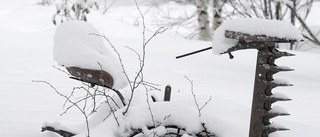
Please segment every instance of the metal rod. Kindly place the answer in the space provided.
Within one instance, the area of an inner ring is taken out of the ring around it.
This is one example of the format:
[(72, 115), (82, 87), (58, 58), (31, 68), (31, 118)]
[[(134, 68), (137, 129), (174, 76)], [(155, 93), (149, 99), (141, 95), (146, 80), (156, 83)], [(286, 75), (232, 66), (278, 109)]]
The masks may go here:
[(195, 51), (185, 54), (178, 56), (175, 58), (177, 59), (191, 55), (202, 52), (208, 50), (212, 49), (212, 47), (208, 47), (200, 50)]

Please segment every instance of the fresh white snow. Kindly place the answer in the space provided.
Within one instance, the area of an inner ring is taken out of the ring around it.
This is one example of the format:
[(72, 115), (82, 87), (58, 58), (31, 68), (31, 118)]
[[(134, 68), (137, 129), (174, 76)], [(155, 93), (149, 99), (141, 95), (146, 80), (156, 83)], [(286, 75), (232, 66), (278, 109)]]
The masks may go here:
[(275, 105), (273, 105), (271, 110), (268, 112), (271, 113), (284, 114), (288, 114), (288, 112), (285, 108)]
[(303, 39), (303, 37), (300, 32), (298, 28), (297, 28), (291, 24), (286, 22), (275, 20), (271, 20), (255, 18), (239, 18), (223, 23), (214, 33), (212, 47), (214, 55), (215, 54), (220, 54), (225, 52), (230, 48), (234, 46), (238, 43), (238, 40), (227, 38), (225, 36), (225, 31), (227, 30), (237, 32), (241, 32), (246, 34), (255, 35), (264, 35), (274, 37), (282, 38), (290, 40), (295, 40), (299, 41)]
[(112, 56), (112, 55), (106, 46), (103, 41), (103, 37), (96, 35), (101, 35), (91, 24), (83, 21), (68, 21), (59, 25), (56, 30), (54, 38), (54, 43), (53, 54), (55, 59), (59, 65), (66, 67), (77, 67), (87, 69), (99, 70), (103, 70), (109, 73), (113, 77), (114, 81), (113, 88), (117, 89), (125, 87), (128, 83), (120, 63), (119, 64), (119, 60)]
[[(42, 124), (47, 124), (81, 133), (75, 137), (86, 137), (83, 115), (75, 109), (71, 109), (67, 114), (60, 116), (65, 99), (56, 94), (52, 88), (45, 84), (32, 82), (32, 80), (45, 80), (49, 82), (62, 93), (69, 95), (73, 88), (82, 84), (69, 78), (66, 74), (52, 67), (57, 64), (53, 59), (54, 35), (57, 27), (52, 24), (51, 18), (55, 11), (55, 6), (41, 7), (22, 1), (22, 5), (18, 7), (7, 4), (5, 8), (0, 4), (0, 22), (0, 56), (0, 60), (2, 76), (0, 80), (0, 123), (0, 136), (7, 137), (60, 137), (56, 133), (40, 132)], [(206, 42), (182, 39), (172, 34), (166, 34), (155, 37), (149, 44), (147, 48), (147, 55), (146, 66), (144, 74), (145, 80), (159, 84), (162, 91), (151, 91), (149, 95), (155, 95), (159, 98), (163, 97), (164, 87), (169, 83), (172, 87), (171, 101), (174, 106), (166, 106), (167, 102), (162, 102), (151, 104), (151, 109), (159, 114), (156, 118), (163, 120), (163, 116), (169, 113), (176, 113), (178, 118), (171, 119), (191, 127), (191, 124), (186, 124), (188, 120), (193, 121), (207, 122), (207, 126), (215, 133), (221, 137), (247, 137), (249, 130), (250, 112), (254, 78), (254, 72), (256, 60), (256, 50), (241, 51), (233, 53), (235, 57), (232, 61), (226, 56), (213, 56), (211, 52), (206, 52), (177, 60), (175, 56), (206, 47), (210, 46), (211, 42)], [(290, 97), (292, 101), (278, 102), (274, 104), (285, 108), (290, 115), (276, 118), (271, 120), (277, 128), (276, 122), (291, 130), (272, 133), (271, 136), (292, 137), (317, 137), (320, 129), (319, 108), (320, 65), (313, 61), (320, 57), (319, 53), (312, 53), (293, 51), (286, 51), (296, 54), (296, 56), (278, 59), (275, 64), (287, 66), (296, 70), (291, 72), (282, 72), (275, 75), (275, 79), (286, 79), (295, 86), (289, 87), (280, 87), (273, 89), (275, 97)], [(139, 51), (141, 47), (141, 29), (117, 19), (94, 12), (88, 16), (88, 20), (101, 34), (105, 34), (121, 53), (125, 67), (130, 76), (134, 76), (137, 70), (139, 61), (136, 54), (124, 47), (128, 46)], [(104, 119), (104, 113), (108, 113), (108, 106), (100, 109), (97, 114), (93, 115), (89, 121), (92, 121), (90, 133), (91, 137), (113, 136), (119, 129), (113, 118)], [(142, 88), (137, 91), (134, 97), (132, 109), (138, 112), (130, 111), (127, 116), (138, 123), (149, 122), (146, 118), (150, 116), (146, 103), (146, 94)], [(213, 98), (201, 112), (202, 116), (198, 119), (198, 112), (192, 96), (190, 83), (185, 76), (192, 80), (194, 85), (193, 89), (199, 104), (203, 105), (211, 97)], [(126, 98), (131, 93), (125, 88), (122, 92)], [(155, 131), (161, 133), (166, 132), (160, 125)], [(147, 121), (139, 121), (134, 118), (145, 119)], [(153, 32), (146, 32), (148, 38)], [(179, 108), (187, 112), (178, 112)], [(193, 125), (192, 130), (199, 126)], [(129, 6), (130, 10), (135, 6)], [(123, 127), (128, 126), (123, 123)], [(185, 137), (190, 136), (185, 133)]]

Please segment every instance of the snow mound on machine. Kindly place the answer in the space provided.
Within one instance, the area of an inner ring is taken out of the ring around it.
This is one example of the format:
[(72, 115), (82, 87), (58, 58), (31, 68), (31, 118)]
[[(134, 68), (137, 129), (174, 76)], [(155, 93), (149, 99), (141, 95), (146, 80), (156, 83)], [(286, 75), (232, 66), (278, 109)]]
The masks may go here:
[(225, 52), (229, 49), (236, 45), (238, 42), (238, 40), (226, 38), (225, 35), (225, 31), (227, 30), (231, 31), (240, 32), (252, 35), (265, 35), (267, 36), (281, 38), (289, 40), (295, 40), (300, 41), (304, 38), (303, 37), (301, 33), (298, 28), (297, 28), (291, 24), (286, 22), (276, 20), (272, 20), (253, 18), (239, 18), (227, 22), (222, 24), (215, 32), (213, 38), (212, 48), (214, 54), (220, 54)]
[(114, 84), (113, 88), (117, 89), (125, 87), (127, 84), (127, 82), (121, 66), (119, 62), (110, 52), (107, 48), (103, 41), (102, 37), (91, 34), (101, 34), (92, 25), (86, 22), (82, 21), (68, 21), (59, 25), (55, 32), (54, 41), (54, 49), (53, 47), (54, 60), (60, 65), (66, 67), (77, 67), (85, 69), (100, 70), (106, 71), (112, 76), (114, 80)]

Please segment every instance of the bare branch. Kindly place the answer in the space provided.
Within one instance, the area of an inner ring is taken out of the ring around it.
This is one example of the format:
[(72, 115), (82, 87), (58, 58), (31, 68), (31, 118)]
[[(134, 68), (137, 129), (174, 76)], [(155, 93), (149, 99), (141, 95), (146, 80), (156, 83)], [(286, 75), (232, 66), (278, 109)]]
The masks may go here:
[(37, 82), (44, 83), (48, 85), (53, 89), (54, 89), (54, 91), (58, 94), (63, 97), (76, 107), (83, 115), (85, 118), (85, 120), (87, 128), (87, 137), (90, 137), (90, 131), (88, 117), (84, 108), (83, 110), (78, 104), (71, 100), (68, 96), (64, 95), (58, 91), (55, 87), (48, 82), (46, 81), (38, 81), (34, 80), (31, 82)]
[(192, 81), (187, 77), (185, 76), (186, 79), (190, 82), (191, 86), (191, 92), (193, 96), (194, 100), (195, 103), (199, 113), (199, 117), (201, 117), (201, 112), (200, 108), (196, 99), (196, 97), (193, 90), (193, 81)]
[(293, 14), (299, 21), (306, 30), (313, 40), (312, 42), (316, 43), (315, 44), (320, 46), (320, 42), (316, 36), (312, 33), (310, 29), (306, 24), (305, 22), (297, 13), (291, 6), (287, 4), (287, 7), (290, 8)]
[(210, 99), (209, 97), (208, 101), (206, 101), (204, 105), (199, 109), (200, 111), (211, 101), (212, 97), (210, 95)]
[(109, 6), (107, 8), (106, 1), (107, 0), (105, 0), (104, 7), (105, 5), (105, 10), (101, 13), (105, 14), (117, 0), (113, 0)]
[(211, 95), (208, 101), (206, 101), (204, 105), (200, 107), (199, 106), (198, 102), (196, 98), (196, 96), (193, 90), (194, 90), (193, 85), (193, 81), (191, 80), (186, 76), (184, 77), (190, 82), (191, 86), (191, 92), (193, 96), (194, 100), (195, 103), (199, 113), (199, 117), (201, 117), (201, 111), (211, 100)]

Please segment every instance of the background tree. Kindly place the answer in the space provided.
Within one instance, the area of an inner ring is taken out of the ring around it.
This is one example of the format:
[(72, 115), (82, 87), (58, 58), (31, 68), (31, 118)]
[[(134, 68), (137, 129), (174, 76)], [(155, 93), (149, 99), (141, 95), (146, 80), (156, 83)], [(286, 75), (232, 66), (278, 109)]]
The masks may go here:
[[(309, 41), (314, 45), (320, 46), (319, 38), (317, 38), (316, 34), (310, 28), (305, 21), (308, 17), (311, 8), (313, 4), (317, 0), (161, 0), (157, 0), (155, 5), (168, 4), (166, 3), (172, 2), (176, 3), (182, 6), (188, 6), (193, 5), (196, 7), (193, 14), (185, 14), (184, 17), (178, 16), (180, 17), (173, 16), (170, 12), (164, 15), (160, 18), (161, 26), (166, 26), (175, 27), (173, 26), (185, 27), (190, 30), (190, 35), (184, 36), (187, 38), (194, 38), (196, 37), (201, 40), (205, 40), (209, 41), (212, 39), (211, 37), (214, 32), (223, 22), (237, 18), (257, 18), (274, 19), (289, 22), (298, 27), (304, 34), (305, 38)], [(291, 49), (297, 49), (302, 45), (300, 44), (293, 45), (292, 44), (288, 47)], [(185, 10), (190, 10), (190, 8), (186, 8)]]
[(211, 1), (214, 3), (212, 3), (213, 9), (213, 14), (212, 29), (215, 30), (222, 24), (222, 9), (224, 5), (227, 1), (228, 0), (215, 0)]
[(207, 5), (208, 5), (206, 0), (195, 0), (195, 2), (197, 9), (198, 22), (199, 34), (199, 39), (202, 40), (212, 40), (210, 31), (209, 22), (209, 17), (207, 9)]
[[(299, 27), (303, 31), (308, 32), (303, 36), (307, 39), (311, 41), (316, 45), (320, 46), (319, 40), (313, 33), (308, 26), (305, 21), (311, 11), (310, 10), (315, 0), (265, 0), (261, 1), (251, 0), (228, 0), (228, 6), (232, 7), (231, 15), (229, 10), (225, 15), (231, 19), (236, 17), (253, 18), (257, 18), (274, 19), (289, 22), (295, 26)], [(298, 49), (298, 44), (294, 45), (290, 44), (290, 49)]]
[(93, 0), (79, 0), (75, 1), (63, 0), (62, 1), (56, 4), (57, 12), (53, 15), (53, 19), (52, 20), (55, 25), (57, 24), (57, 21), (61, 22), (69, 20), (82, 20), (87, 21), (87, 16), (86, 16), (90, 11), (92, 9), (98, 9), (99, 7), (97, 2)]

